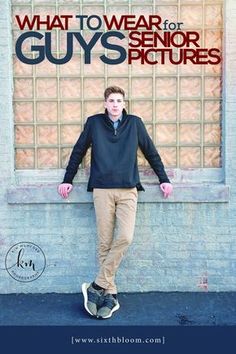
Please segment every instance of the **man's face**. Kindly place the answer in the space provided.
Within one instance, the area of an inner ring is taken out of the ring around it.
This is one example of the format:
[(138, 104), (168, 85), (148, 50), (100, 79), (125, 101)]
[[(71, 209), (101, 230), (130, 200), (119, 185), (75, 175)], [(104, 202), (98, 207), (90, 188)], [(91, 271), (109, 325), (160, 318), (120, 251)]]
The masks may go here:
[(123, 108), (125, 107), (125, 104), (124, 99), (122, 94), (118, 93), (113, 93), (111, 94), (110, 94), (104, 104), (106, 109), (107, 109), (109, 115), (115, 120), (119, 118), (121, 116)]

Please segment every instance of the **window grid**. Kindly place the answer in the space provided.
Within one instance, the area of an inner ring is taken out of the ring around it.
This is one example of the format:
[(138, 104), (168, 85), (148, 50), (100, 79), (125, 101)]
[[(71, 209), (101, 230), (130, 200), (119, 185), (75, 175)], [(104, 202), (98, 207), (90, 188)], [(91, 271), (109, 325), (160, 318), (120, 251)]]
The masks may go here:
[[(15, 61), (14, 68), (14, 77), (15, 89), (14, 104), (16, 120), (15, 125), (16, 169), (65, 168), (72, 147), (88, 115), (103, 110), (103, 89), (108, 85), (122, 83), (127, 93), (128, 110), (133, 113), (141, 115), (167, 167), (220, 167), (221, 125), (221, 93), (216, 81), (221, 79), (220, 66), (209, 71), (209, 67), (201, 65), (200, 72), (193, 70), (188, 71), (181, 65), (164, 70), (156, 65), (149, 67), (143, 66), (142, 70), (136, 65), (123, 65), (122, 71), (117, 68), (112, 69), (96, 61), (93, 68), (93, 60), (103, 53), (108, 54), (108, 50), (95, 49), (92, 56), (91, 72), (83, 62), (83, 53), (79, 49), (74, 55), (80, 64), (79, 72), (75, 67), (71, 72), (64, 69), (68, 64), (57, 66), (52, 64), (44, 71), (34, 65), (30, 68), (19, 67), (19, 62)], [(222, 32), (222, 14), (218, 25), (207, 24), (206, 19), (211, 8), (216, 11), (220, 8), (222, 13), (223, 1), (197, 1), (193, 6), (191, 1), (147, 1), (144, 6), (141, 2), (130, 0), (112, 4), (112, 1), (95, 1), (71, 2), (30, 0), (24, 3), (18, 0), (12, 0), (12, 7), (13, 13), (21, 13), (30, 8), (31, 14), (37, 13), (37, 9), (43, 8), (44, 13), (48, 14), (48, 9), (55, 9), (55, 14), (62, 13), (68, 13), (68, 8), (74, 13), (89, 14), (82, 10), (89, 7), (91, 13), (98, 10), (105, 14), (114, 8), (125, 14), (133, 14), (138, 6), (143, 8), (143, 12), (151, 6), (152, 12), (157, 14), (160, 8), (169, 10), (175, 6), (177, 10), (177, 20), (181, 21), (182, 10), (190, 5), (196, 9), (201, 8), (202, 19), (200, 26), (184, 26), (184, 30), (193, 29), (200, 30), (202, 43), (206, 40), (205, 31), (212, 31), (216, 34)], [(192, 102), (196, 106), (200, 105), (198, 117), (193, 118), (193, 111), (187, 119), (182, 117), (183, 107), (191, 107)], [(62, 42), (59, 31), (54, 31), (56, 38), (56, 47), (53, 53), (58, 56), (64, 53), (61, 47)], [(75, 108), (80, 106), (80, 113), (72, 112), (72, 118), (66, 115), (66, 104), (70, 105)], [(25, 109), (20, 109), (20, 104), (32, 104), (32, 121), (29, 114)], [(169, 83), (169, 90), (173, 92), (173, 96), (165, 91), (160, 92), (165, 82)], [(50, 106), (44, 115), (39, 112), (39, 106), (43, 110), (41, 104)], [(141, 167), (147, 165), (140, 151), (138, 156)], [(97, 83), (102, 83), (100, 98), (96, 95)], [(142, 84), (146, 85), (146, 91), (141, 91), (140, 98), (136, 93)], [(192, 84), (196, 94), (189, 95), (188, 84)], [(77, 89), (68, 96), (68, 83)], [(54, 96), (48, 97), (47, 92), (51, 87), (55, 92)], [(32, 86), (32, 97), (28, 93), (30, 82), (30, 78)], [(88, 155), (82, 165), (86, 167), (89, 163)], [(174, 108), (172, 113), (165, 110), (167, 106)], [(13, 20), (13, 32), (18, 32)], [(85, 91), (84, 87), (91, 86), (91, 90)], [(55, 105), (54, 113), (49, 109)], [(89, 32), (84, 30), (85, 36)], [(56, 118), (49, 118), (54, 114)], [(148, 82), (152, 85), (151, 91)], [(70, 31), (79, 29), (75, 27)], [(193, 144), (191, 138), (196, 140)], [(29, 51), (23, 52), (30, 55)], [(221, 38), (217, 40), (221, 43)], [(162, 82), (162, 86), (157, 85)]]

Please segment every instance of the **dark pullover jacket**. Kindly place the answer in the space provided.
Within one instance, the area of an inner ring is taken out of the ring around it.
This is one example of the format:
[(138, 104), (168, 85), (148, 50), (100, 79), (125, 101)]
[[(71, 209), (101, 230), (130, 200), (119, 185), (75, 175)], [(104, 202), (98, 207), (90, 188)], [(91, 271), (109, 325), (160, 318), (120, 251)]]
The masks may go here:
[(137, 161), (137, 149), (140, 148), (149, 163), (159, 178), (160, 183), (166, 182), (170, 182), (165, 171), (160, 157), (151, 139), (146, 130), (145, 126), (140, 118), (134, 115), (128, 114), (123, 109), (123, 116), (119, 126), (115, 130), (107, 113), (94, 115), (88, 118), (83, 130), (72, 151), (63, 182), (72, 184), (73, 179), (77, 172), (79, 165), (91, 145), (91, 165), (87, 191), (91, 191), (95, 188), (128, 188), (137, 187), (138, 190), (144, 190), (140, 182)]

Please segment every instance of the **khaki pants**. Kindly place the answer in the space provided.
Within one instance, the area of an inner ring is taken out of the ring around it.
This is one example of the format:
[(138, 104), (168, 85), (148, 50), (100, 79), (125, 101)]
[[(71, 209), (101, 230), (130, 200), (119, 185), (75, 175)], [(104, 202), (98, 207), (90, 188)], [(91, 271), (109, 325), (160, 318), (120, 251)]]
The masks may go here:
[[(93, 197), (96, 217), (97, 229), (99, 239), (98, 246), (98, 254), (100, 267), (99, 272), (95, 280), (98, 285), (106, 289), (106, 293), (117, 294), (117, 289), (115, 283), (115, 276), (121, 261), (133, 238), (136, 214), (138, 194), (136, 187), (134, 188), (94, 189), (93, 192)], [(117, 234), (114, 239), (114, 231), (115, 221), (117, 224)]]

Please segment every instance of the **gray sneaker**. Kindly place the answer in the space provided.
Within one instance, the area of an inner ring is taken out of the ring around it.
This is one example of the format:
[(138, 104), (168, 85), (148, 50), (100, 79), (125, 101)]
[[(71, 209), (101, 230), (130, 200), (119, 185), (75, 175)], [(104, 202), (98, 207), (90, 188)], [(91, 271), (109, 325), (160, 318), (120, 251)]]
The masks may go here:
[(111, 317), (113, 313), (113, 312), (117, 311), (120, 307), (118, 300), (113, 297), (112, 294), (108, 294), (103, 297), (103, 305), (99, 309), (97, 312), (97, 317), (100, 318), (106, 319)]
[(103, 289), (99, 290), (96, 290), (92, 285), (92, 283), (83, 283), (82, 286), (82, 291), (84, 298), (84, 306), (86, 310), (89, 314), (93, 316), (97, 316), (97, 312), (98, 308), (101, 304), (103, 293), (104, 295), (104, 291)]

